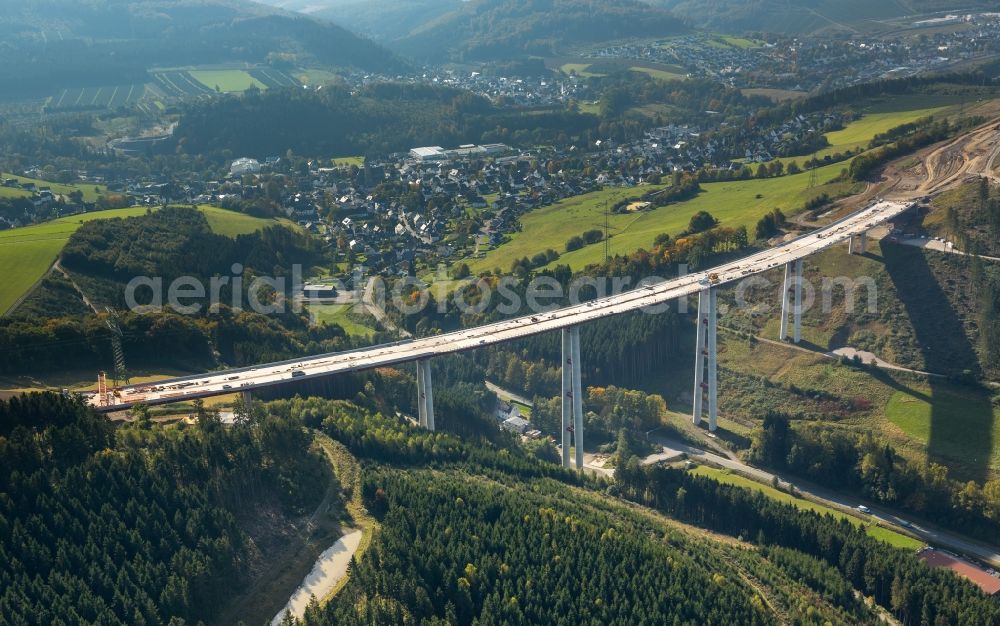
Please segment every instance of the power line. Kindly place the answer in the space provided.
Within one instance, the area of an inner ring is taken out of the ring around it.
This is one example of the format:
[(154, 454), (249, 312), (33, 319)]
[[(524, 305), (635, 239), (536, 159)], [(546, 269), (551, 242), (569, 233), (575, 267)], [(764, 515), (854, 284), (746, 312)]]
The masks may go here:
[(123, 333), (118, 322), (119, 318), (117, 312), (110, 307), (106, 307), (109, 316), (105, 321), (111, 331), (111, 338), (115, 367), (115, 386), (118, 386), (119, 381), (129, 384), (130, 380), (126, 369), (124, 352), (122, 344)]
[(604, 261), (607, 262), (609, 258), (609, 239), (610, 235), (609, 230), (609, 201), (607, 198), (604, 203)]

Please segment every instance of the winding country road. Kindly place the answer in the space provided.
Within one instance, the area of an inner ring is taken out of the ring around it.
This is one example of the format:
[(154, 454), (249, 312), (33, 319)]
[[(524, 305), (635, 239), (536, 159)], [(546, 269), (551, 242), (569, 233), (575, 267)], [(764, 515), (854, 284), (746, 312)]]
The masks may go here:
[[(673, 439), (652, 435), (653, 440), (667, 450), (683, 452), (691, 459), (731, 470), (765, 484), (771, 484), (776, 477), (788, 486), (794, 484), (797, 491), (807, 498), (845, 511), (864, 519), (872, 519), (914, 535), (930, 544), (967, 555), (996, 567), (1000, 567), (1000, 552), (997, 548), (968, 539), (960, 535), (939, 529), (917, 519), (897, 514), (889, 509), (823, 488), (805, 483), (799, 479), (778, 474), (751, 466), (739, 461), (716, 454)], [(859, 516), (856, 509), (861, 503), (872, 509), (869, 515)], [(644, 463), (656, 462), (661, 459), (655, 455), (647, 458)]]

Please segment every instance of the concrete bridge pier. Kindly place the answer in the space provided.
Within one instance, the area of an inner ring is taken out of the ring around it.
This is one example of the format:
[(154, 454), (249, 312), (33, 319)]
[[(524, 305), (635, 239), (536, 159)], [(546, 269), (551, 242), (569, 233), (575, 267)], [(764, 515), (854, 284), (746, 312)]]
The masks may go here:
[(572, 384), (573, 395), (572, 399), (573, 413), (573, 436), (575, 448), (575, 464), (577, 469), (582, 471), (584, 464), (584, 433), (582, 403), (583, 398), (581, 374), (580, 326), (575, 326), (571, 328)]
[(241, 398), (243, 403), (245, 407), (249, 408), (252, 404), (253, 399), (252, 394), (250, 390), (243, 390), (241, 393)]
[(863, 231), (856, 235), (852, 235), (849, 240), (849, 254), (856, 254), (865, 255), (867, 251), (867, 231)]
[(417, 371), (417, 391), (418, 397), (417, 402), (419, 426), (434, 431), (435, 429), (433, 402), (433, 395), (430, 363), (429, 359), (421, 359), (416, 361)]
[(793, 319), (793, 343), (798, 344), (801, 340), (802, 316), (803, 311), (802, 302), (803, 261), (802, 259), (795, 260), (793, 285), (794, 291), (794, 306), (792, 307)]
[(792, 281), (793, 263), (786, 263), (784, 270), (784, 277), (782, 291), (782, 296), (781, 316), (779, 334), (779, 341), (785, 341), (788, 336), (788, 320), (792, 287)]
[(705, 398), (707, 397), (709, 424), (709, 431), (715, 431), (717, 427), (717, 389), (718, 385), (717, 374), (717, 289), (701, 290), (699, 295), (698, 322), (696, 337), (696, 353), (693, 407), (693, 422), (696, 426), (701, 423), (704, 411)]
[(561, 333), (561, 352), (562, 356), (561, 377), (561, 458), (563, 467), (570, 467), (570, 458), (571, 436), (573, 430), (574, 392), (573, 394), (574, 383), (573, 374), (574, 366), (572, 332), (570, 328), (562, 328)]
[(779, 340), (784, 341), (789, 338), (789, 330), (788, 323), (790, 313), (793, 319), (792, 336), (794, 343), (799, 343), (801, 339), (802, 293), (803, 263), (801, 259), (786, 264), (782, 292), (782, 302)]

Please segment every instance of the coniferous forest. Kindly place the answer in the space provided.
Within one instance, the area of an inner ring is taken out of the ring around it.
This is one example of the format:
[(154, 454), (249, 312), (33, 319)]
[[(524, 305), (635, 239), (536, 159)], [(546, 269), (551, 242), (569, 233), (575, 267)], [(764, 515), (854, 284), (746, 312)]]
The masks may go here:
[(251, 548), (244, 527), (268, 501), (292, 512), (316, 507), (316, 485), (324, 480), (323, 462), (308, 450), (315, 431), (339, 442), (360, 463), (359, 498), (373, 521), (370, 544), (352, 560), (346, 585), (325, 605), (313, 602), (298, 623), (314, 626), (333, 624), (877, 624), (889, 613), (902, 624), (1000, 624), (1000, 607), (967, 581), (920, 563), (908, 552), (883, 544), (846, 522), (795, 509), (752, 492), (665, 467), (640, 467), (635, 457), (622, 459), (615, 480), (582, 476), (540, 459), (501, 433), (456, 434), (419, 429), (402, 417), (378, 411), (386, 396), (370, 385), (352, 401), (294, 398), (251, 407), (230, 427), (200, 406), (196, 425), (155, 425), (141, 409), (130, 423), (116, 427), (76, 401), (49, 394), (22, 396), (0, 404), (0, 624), (210, 624), (218, 609), (234, 592)]
[(287, 511), (302, 508), (310, 502), (309, 482), (321, 479), (315, 457), (306, 452), (310, 439), (292, 420), (270, 419), (226, 429), (208, 413), (197, 427), (163, 429), (143, 419), (116, 431), (107, 419), (76, 402), (51, 394), (35, 394), (0, 403), (0, 578), (0, 624), (194, 624), (208, 619), (240, 578), (239, 563), (247, 557), (248, 544), (240, 522), (268, 500), (278, 501)]

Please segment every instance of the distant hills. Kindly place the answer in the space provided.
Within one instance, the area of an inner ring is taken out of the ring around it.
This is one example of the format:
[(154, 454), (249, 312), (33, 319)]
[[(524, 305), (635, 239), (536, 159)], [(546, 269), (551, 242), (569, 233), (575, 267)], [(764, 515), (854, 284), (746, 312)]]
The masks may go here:
[(562, 53), (572, 46), (632, 37), (666, 36), (687, 30), (680, 20), (667, 11), (635, 0), (268, 0), (264, 2), (331, 20), (346, 27), (369, 35), (396, 52), (419, 61), (429, 62), (507, 59), (527, 55), (550, 55)]
[(5, 3), (0, 18), (0, 80), (7, 86), (15, 85), (18, 92), (51, 93), (54, 86), (63, 87), (144, 82), (148, 68), (225, 63), (303, 63), (313, 61), (327, 65), (356, 67), (368, 70), (397, 70), (404, 64), (389, 51), (334, 24), (247, 1), (227, 0), (35, 0), (29, 2)]
[(291, 11), (297, 11), (313, 17), (329, 20), (354, 32), (383, 43), (390, 42), (406, 37), (412, 31), (451, 12), (459, 9), (465, 4), (464, 0), (257, 0), (264, 3)]
[(877, 21), (941, 11), (955, 11), (996, 8), (997, 4), (988, 0), (649, 0), (650, 4), (669, 10), (696, 27), (729, 32), (760, 31), (793, 34), (802, 34), (825, 30), (870, 30), (878, 26)]

